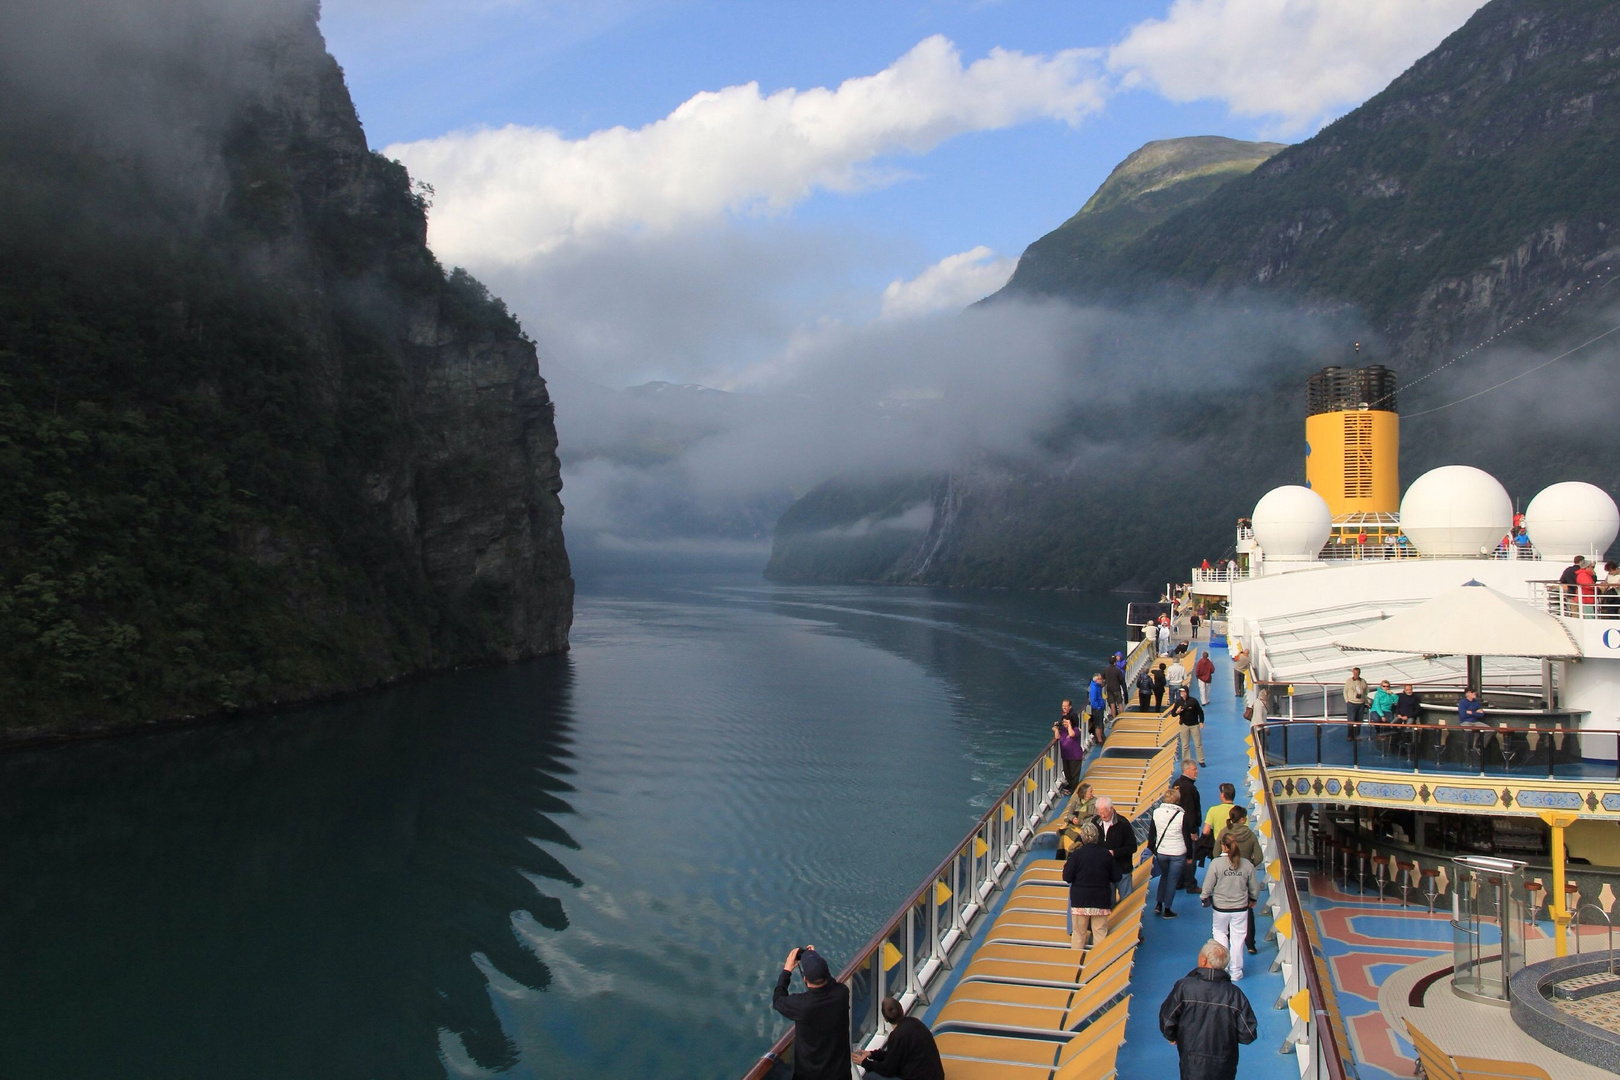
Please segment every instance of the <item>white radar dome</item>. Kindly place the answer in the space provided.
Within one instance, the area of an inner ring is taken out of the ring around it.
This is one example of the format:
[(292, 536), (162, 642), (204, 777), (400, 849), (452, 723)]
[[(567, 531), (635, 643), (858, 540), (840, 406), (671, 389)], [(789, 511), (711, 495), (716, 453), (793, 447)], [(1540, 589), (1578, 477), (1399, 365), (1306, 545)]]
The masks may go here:
[(1613, 499), (1602, 489), (1584, 482), (1562, 482), (1547, 487), (1532, 499), (1525, 513), (1525, 527), (1536, 550), (1546, 559), (1569, 560), (1578, 555), (1594, 558), (1602, 557), (1620, 532), (1620, 510)]
[(1500, 482), (1484, 471), (1469, 466), (1451, 465), (1432, 470), (1417, 478), (1408, 488), (1400, 506), (1400, 523), (1404, 534), (1421, 554), (1433, 556), (1477, 556), (1496, 547), (1512, 527), (1513, 510), (1511, 500)]
[(1324, 499), (1311, 489), (1302, 486), (1290, 485), (1276, 488), (1264, 495), (1255, 506), (1251, 519), (1255, 541), (1260, 546), (1267, 561), (1291, 561), (1314, 560), (1328, 539), (1333, 525), (1331, 511)]

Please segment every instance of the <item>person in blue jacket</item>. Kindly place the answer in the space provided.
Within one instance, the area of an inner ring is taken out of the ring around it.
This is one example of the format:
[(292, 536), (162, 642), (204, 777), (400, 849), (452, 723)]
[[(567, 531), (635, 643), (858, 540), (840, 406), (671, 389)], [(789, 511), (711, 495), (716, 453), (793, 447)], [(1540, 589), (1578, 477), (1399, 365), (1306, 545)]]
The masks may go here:
[(1469, 687), (1458, 703), (1457, 708), (1459, 723), (1473, 732), (1468, 750), (1482, 753), (1487, 742), (1490, 729), (1485, 717), (1485, 707), (1475, 688)]
[(1093, 677), (1088, 689), (1088, 704), (1092, 736), (1094, 744), (1100, 747), (1106, 737), (1107, 704), (1105, 694), (1103, 675), (1097, 672)]

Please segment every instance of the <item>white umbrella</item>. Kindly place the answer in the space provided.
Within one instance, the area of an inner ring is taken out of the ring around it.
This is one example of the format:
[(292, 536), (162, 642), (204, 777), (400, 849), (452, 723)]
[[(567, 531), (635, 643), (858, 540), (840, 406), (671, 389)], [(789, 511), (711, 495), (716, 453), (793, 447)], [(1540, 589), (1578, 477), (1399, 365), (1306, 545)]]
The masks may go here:
[(1341, 649), (1413, 653), (1431, 657), (1445, 655), (1504, 656), (1552, 659), (1579, 658), (1583, 653), (1556, 617), (1473, 580), (1363, 629), (1334, 644)]
[(1427, 656), (1467, 656), (1469, 685), (1479, 688), (1482, 656), (1504, 656), (1546, 659), (1568, 659), (1582, 656), (1582, 652), (1558, 618), (1471, 579), (1422, 603), (1365, 628), (1333, 644), (1345, 650), (1411, 653)]

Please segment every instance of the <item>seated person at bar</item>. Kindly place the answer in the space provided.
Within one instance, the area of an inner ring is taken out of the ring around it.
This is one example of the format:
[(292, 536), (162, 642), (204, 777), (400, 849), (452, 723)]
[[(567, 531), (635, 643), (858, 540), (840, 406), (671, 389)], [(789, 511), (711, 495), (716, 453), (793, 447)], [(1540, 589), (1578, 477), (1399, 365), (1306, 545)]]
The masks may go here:
[(1474, 732), (1469, 745), (1470, 750), (1482, 753), (1491, 730), (1485, 718), (1485, 707), (1476, 689), (1470, 687), (1458, 702), (1457, 709), (1459, 723)]
[[(1402, 691), (1397, 697), (1394, 712), (1394, 720), (1396, 724), (1408, 727), (1421, 723), (1422, 711), (1419, 697), (1414, 691), (1413, 684), (1404, 684)], [(1403, 748), (1408, 748), (1412, 745), (1414, 732), (1398, 730), (1397, 739)]]

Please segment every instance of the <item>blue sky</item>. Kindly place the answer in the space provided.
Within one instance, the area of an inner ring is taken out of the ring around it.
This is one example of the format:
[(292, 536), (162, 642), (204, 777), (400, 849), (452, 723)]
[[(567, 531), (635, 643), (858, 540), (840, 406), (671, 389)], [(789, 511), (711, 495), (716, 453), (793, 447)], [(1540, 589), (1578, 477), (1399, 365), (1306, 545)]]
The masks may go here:
[[(610, 387), (655, 378), (739, 386), (768, 384), (817, 328), (956, 309), (999, 286), (1023, 247), (1070, 216), (1122, 158), (1148, 140), (1198, 134), (1297, 141), (1376, 91), (1465, 20), (1480, 0), (1144, 0), (1140, 2), (707, 3), (521, 0), (324, 0), (323, 31), (346, 73), (370, 140), (437, 188), (429, 238), (445, 262), (467, 265), (508, 299), (551, 362)], [(697, 99), (754, 82), (759, 90)]]
[[(487, 5), (448, 34), (438, 13), (425, 4), (393, 14), (394, 27), (376, 6), (328, 0), (323, 27), (344, 68), (371, 141), (377, 148), (469, 127), (514, 123), (553, 127), (575, 137), (612, 125), (638, 126), (656, 120), (697, 91), (758, 80), (764, 92), (789, 87), (826, 86), (880, 70), (930, 34), (943, 33), (971, 58), (998, 46), (1034, 53), (1108, 44), (1141, 19), (1163, 15), (1165, 3), (859, 3), (793, 4), (729, 3), (621, 5), (615, 19), (578, 13), (552, 14), (513, 4)], [(920, 179), (850, 198), (822, 193), (795, 211), (807, 223), (849, 223), (914, 242), (928, 262), (982, 244), (1013, 254), (1072, 214), (1119, 161), (1144, 142), (1194, 133), (1261, 139), (1266, 121), (1233, 116), (1217, 101), (1175, 104), (1150, 91), (1127, 93), (1080, 129), (1049, 121), (955, 139), (907, 166)]]

